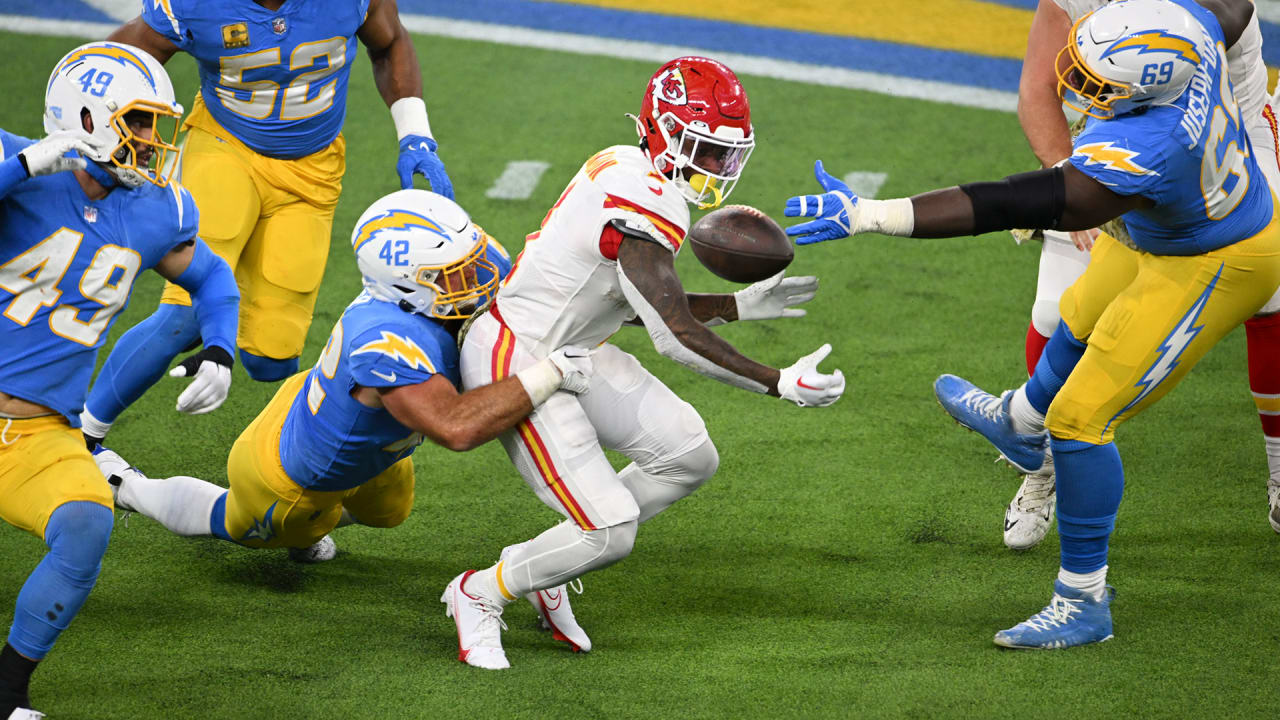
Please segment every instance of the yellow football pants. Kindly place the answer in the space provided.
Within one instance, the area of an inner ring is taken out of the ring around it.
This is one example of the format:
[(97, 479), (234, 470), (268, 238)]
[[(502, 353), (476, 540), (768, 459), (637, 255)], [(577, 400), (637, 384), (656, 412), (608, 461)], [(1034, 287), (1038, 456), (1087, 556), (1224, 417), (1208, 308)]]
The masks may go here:
[(1087, 342), (1087, 349), (1049, 408), (1045, 423), (1054, 437), (1100, 444), (1112, 441), (1116, 427), (1166, 395), (1222, 337), (1258, 311), (1280, 285), (1280, 207), (1273, 222), (1260, 233), (1239, 243), (1201, 255), (1185, 256), (1156, 255), (1130, 249), (1107, 235), (1098, 236), (1087, 271), (1064, 294), (1059, 307), (1064, 321), (1075, 338)]
[(228, 457), (228, 475), (230, 486), (226, 504), (225, 529), (231, 539), (246, 546), (258, 548), (311, 546), (337, 526), (344, 508), (362, 525), (387, 528), (396, 526), (408, 517), (414, 501), (414, 472), (411, 458), (405, 457), (374, 478), (354, 489), (339, 491), (305, 490), (288, 477), (280, 461), (279, 440), (284, 420), (294, 399), (304, 386), (307, 373), (303, 371), (284, 382), (268, 405), (237, 439)]
[[(269, 158), (254, 152), (217, 124), (198, 95), (184, 126), (187, 132), (182, 151), (180, 180), (190, 191), (200, 212), (199, 235), (234, 270), (241, 296), (238, 346), (247, 352), (272, 359), (288, 359), (301, 355), (328, 256), (333, 218), (345, 169), (345, 139), (340, 135), (325, 150), (294, 160)], [(189, 305), (191, 299), (183, 289), (169, 282), (160, 302)]]
[(43, 542), (48, 521), (53, 512), (63, 504), (80, 501), (94, 502), (113, 510), (114, 506), (109, 484), (97, 467), (79, 430), (71, 427), (65, 418), (59, 415), (26, 419), (0, 420), (0, 518), (12, 525), (35, 536)]

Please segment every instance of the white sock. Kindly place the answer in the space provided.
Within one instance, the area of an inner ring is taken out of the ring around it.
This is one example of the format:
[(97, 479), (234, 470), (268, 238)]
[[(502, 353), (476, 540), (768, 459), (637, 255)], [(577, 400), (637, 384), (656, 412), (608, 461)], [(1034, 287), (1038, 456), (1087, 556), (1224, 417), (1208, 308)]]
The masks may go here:
[(184, 536), (212, 536), (211, 517), (214, 505), (227, 490), (221, 487), (193, 477), (179, 476), (166, 479), (155, 479), (147, 478), (138, 473), (130, 473), (128, 478), (123, 481), (119, 490), (119, 500), (122, 504), (147, 517), (154, 519), (176, 534)]
[(82, 411), (80, 417), (82, 434), (97, 438), (105, 438), (113, 424), (111, 423), (103, 422), (92, 415), (87, 408)]
[(463, 588), (464, 593), (474, 596), (478, 596), (490, 601), (499, 607), (503, 607), (516, 599), (503, 593), (498, 582), (498, 574), (503, 563), (499, 563), (486, 569), (477, 571), (468, 577)]
[(1076, 573), (1060, 568), (1058, 579), (1065, 585), (1082, 591), (1089, 595), (1095, 600), (1101, 600), (1105, 594), (1106, 576), (1108, 565), (1089, 573)]
[(1280, 438), (1268, 436), (1264, 436), (1266, 447), (1266, 452), (1269, 471), (1270, 485), (1280, 484)]
[(1029, 401), (1026, 394), (1025, 383), (1015, 391), (1010, 403), (1010, 414), (1014, 429), (1023, 434), (1032, 434), (1039, 433), (1044, 431), (1045, 416), (1034, 408)]

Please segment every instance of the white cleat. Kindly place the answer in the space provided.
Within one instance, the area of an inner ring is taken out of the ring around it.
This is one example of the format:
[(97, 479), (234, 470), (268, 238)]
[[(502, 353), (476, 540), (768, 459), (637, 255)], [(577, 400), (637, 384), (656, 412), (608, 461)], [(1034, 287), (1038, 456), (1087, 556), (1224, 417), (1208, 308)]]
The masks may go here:
[(336, 543), (329, 534), (307, 548), (288, 548), (288, 558), (294, 562), (307, 564), (325, 562), (333, 559), (337, 553)]
[[(552, 588), (528, 593), (523, 596), (538, 610), (542, 629), (551, 631), (555, 640), (568, 644), (574, 652), (589, 652), (592, 646), (591, 640), (576, 620), (569, 601), (568, 584), (562, 584)], [(505, 561), (510, 554), (525, 542), (502, 549), (500, 560)], [(581, 581), (572, 581), (574, 591), (578, 594), (582, 593)]]
[(1052, 523), (1056, 502), (1056, 490), (1055, 477), (1050, 467), (1050, 474), (1032, 473), (1023, 476), (1024, 480), (1016, 495), (1007, 508), (1005, 513), (1003, 539), (1006, 546), (1015, 550), (1027, 550), (1041, 542), (1047, 534)]
[(114, 503), (118, 509), (128, 512), (135, 510), (120, 502), (119, 497), (120, 488), (125, 481), (135, 477), (146, 478), (137, 468), (132, 466), (117, 453), (99, 444), (92, 453), (94, 460), (100, 471), (110, 484)]
[(1268, 483), (1269, 507), (1269, 521), (1272, 528), (1275, 532), (1280, 533), (1280, 481)]
[(40, 712), (27, 708), (17, 708), (12, 711), (7, 720), (40, 720), (47, 716)]
[[(569, 585), (563, 584), (553, 588), (532, 592), (524, 596), (536, 607), (540, 615), (542, 628), (551, 631), (554, 639), (568, 644), (574, 652), (589, 652), (592, 647), (591, 640), (577, 622), (569, 602)], [(581, 582), (577, 580), (574, 589), (579, 595), (582, 591)]]
[(510, 667), (501, 643), (501, 631), (507, 627), (501, 617), (503, 609), (489, 599), (468, 593), (463, 589), (466, 581), (475, 571), (469, 570), (454, 578), (445, 589), (440, 601), (446, 604), (446, 615), (454, 618), (457, 630), (459, 649), (458, 660), (472, 666), (492, 670), (506, 669)]

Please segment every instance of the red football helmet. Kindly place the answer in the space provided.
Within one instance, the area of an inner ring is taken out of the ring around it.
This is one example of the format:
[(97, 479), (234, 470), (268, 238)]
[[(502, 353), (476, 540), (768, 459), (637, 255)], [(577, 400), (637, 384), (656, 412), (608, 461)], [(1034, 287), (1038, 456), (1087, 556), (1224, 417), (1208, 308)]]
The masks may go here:
[(642, 146), (656, 170), (675, 183), (685, 197), (702, 209), (718, 206), (730, 193), (738, 180), (755, 144), (747, 96), (735, 74), (723, 64), (705, 57), (685, 56), (666, 63), (652, 77), (643, 99), (640, 116), (636, 120)]

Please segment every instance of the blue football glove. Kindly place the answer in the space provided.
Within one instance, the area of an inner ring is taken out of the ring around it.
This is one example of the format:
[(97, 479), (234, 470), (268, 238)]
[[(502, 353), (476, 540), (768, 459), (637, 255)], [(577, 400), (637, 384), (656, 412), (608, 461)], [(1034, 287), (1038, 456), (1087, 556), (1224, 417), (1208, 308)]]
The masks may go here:
[(426, 178), (435, 193), (453, 199), (454, 191), (442, 161), (435, 152), (438, 146), (434, 139), (419, 135), (406, 135), (399, 143), (399, 156), (396, 167), (400, 178), (402, 189), (411, 189), (413, 185), (413, 174), (421, 174)]
[(814, 217), (819, 219), (786, 228), (786, 234), (797, 237), (796, 244), (806, 245), (849, 236), (857, 217), (859, 199), (843, 181), (825, 172), (822, 161), (815, 162), (815, 175), (818, 182), (826, 192), (820, 195), (806, 195), (793, 197), (787, 200), (784, 214), (788, 217)]

